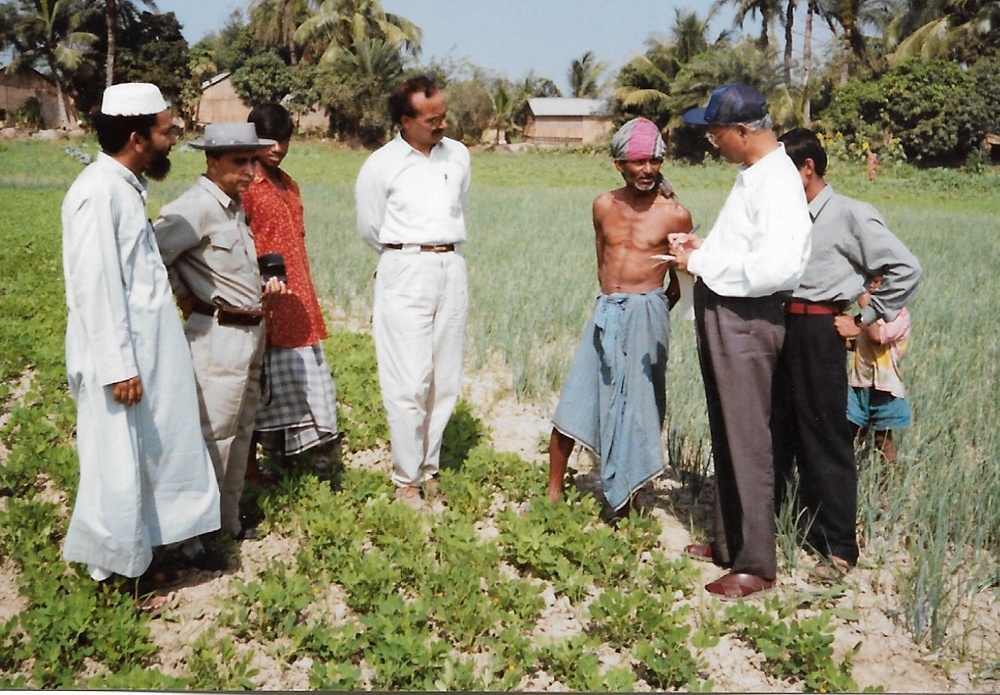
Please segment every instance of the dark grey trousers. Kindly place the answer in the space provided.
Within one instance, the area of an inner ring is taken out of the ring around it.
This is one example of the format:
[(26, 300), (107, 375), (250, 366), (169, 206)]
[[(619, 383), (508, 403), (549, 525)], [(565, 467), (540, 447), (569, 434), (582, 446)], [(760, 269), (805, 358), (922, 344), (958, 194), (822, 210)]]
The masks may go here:
[(772, 581), (776, 574), (774, 487), (775, 480), (770, 423), (772, 404), (772, 382), (785, 331), (781, 297), (774, 296), (759, 298), (736, 298), (717, 295), (700, 280), (695, 284), (694, 299), (698, 350), (707, 401), (716, 483), (714, 555), (717, 559), (732, 566), (732, 573), (749, 573)]

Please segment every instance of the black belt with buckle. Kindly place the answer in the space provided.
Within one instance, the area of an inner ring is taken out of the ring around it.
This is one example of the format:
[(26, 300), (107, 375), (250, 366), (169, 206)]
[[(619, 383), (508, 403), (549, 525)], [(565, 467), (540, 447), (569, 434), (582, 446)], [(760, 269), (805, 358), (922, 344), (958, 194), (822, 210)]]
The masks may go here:
[[(447, 243), (449, 244), (425, 245), (421, 244), (419, 247), (420, 252), (443, 253), (455, 252), (455, 243)], [(400, 243), (387, 243), (382, 246), (387, 249), (395, 250), (399, 250), (403, 249), (404, 245)]]
[(192, 310), (197, 313), (209, 316), (215, 316), (220, 326), (257, 326), (261, 324), (264, 314), (262, 309), (244, 309), (228, 306), (217, 306), (195, 298)]

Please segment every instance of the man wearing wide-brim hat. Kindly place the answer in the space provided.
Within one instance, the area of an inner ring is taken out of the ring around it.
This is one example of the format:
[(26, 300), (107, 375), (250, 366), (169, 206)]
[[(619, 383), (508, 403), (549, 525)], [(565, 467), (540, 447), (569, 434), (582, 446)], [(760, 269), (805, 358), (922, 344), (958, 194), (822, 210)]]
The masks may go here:
[[(195, 411), (197, 400), (193, 370), (171, 292), (168, 275), (157, 249), (146, 207), (146, 178), (163, 179), (169, 170), (169, 154), (176, 141), (167, 104), (155, 84), (125, 83), (107, 87), (92, 121), (102, 151), (71, 185), (62, 205), (63, 253), (67, 308), (66, 356), (69, 385), (77, 406), (77, 445), (80, 467), (79, 489), (63, 550), (66, 560), (85, 563), (91, 577), (101, 582), (114, 575), (141, 577), (140, 590), (159, 588), (169, 573), (154, 558), (154, 549), (193, 538), (219, 528), (219, 493)], [(155, 597), (142, 603), (145, 609), (161, 608), (166, 597)]]
[[(257, 151), (274, 145), (274, 141), (258, 137), (253, 123), (225, 122), (207, 125), (204, 137), (189, 144), (206, 152), (206, 172), (185, 193), (162, 208), (154, 227), (162, 259), (171, 273), (175, 293), (186, 316), (184, 328), (194, 363), (203, 435), (212, 458), (221, 494), (221, 530), (238, 539), (248, 532), (241, 525), (239, 502), (259, 397), (264, 333), (262, 295), (284, 293), (285, 284), (275, 279), (263, 287), (253, 240), (239, 199), (254, 179), (253, 161)], [(224, 569), (229, 563), (217, 548), (193, 563), (206, 570)]]

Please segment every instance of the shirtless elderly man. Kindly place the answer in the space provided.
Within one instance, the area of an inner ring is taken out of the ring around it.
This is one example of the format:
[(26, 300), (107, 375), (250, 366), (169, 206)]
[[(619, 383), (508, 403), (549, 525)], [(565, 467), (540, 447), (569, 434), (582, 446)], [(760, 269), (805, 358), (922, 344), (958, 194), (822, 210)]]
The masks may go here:
[[(665, 382), (670, 327), (669, 310), (679, 297), (679, 284), (668, 260), (659, 257), (668, 253), (670, 234), (692, 230), (691, 214), (678, 202), (659, 172), (666, 146), (654, 122), (639, 117), (624, 124), (611, 140), (611, 155), (626, 184), (622, 188), (599, 195), (592, 204), (600, 292), (567, 378), (555, 413), (549, 447), (549, 499), (555, 503), (562, 493), (567, 462), (576, 440), (599, 455), (603, 488), (608, 504), (620, 515), (625, 513), (634, 492), (664, 470), (661, 431), (665, 415)], [(670, 268), (670, 285), (665, 291), (663, 283)]]

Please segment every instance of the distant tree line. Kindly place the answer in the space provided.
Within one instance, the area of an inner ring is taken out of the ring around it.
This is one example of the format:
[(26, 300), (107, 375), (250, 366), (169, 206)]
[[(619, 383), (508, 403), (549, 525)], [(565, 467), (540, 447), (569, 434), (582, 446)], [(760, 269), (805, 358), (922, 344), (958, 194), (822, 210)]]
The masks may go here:
[[(698, 160), (712, 154), (701, 133), (684, 126), (680, 117), (684, 110), (705, 102), (712, 87), (735, 80), (752, 83), (768, 95), (778, 128), (807, 124), (843, 141), (845, 151), (863, 158), (870, 151), (924, 165), (962, 165), (988, 132), (1000, 132), (1000, 0), (716, 0), (704, 13), (676, 10), (670, 25), (646, 38), (645, 51), (612, 75), (594, 49), (568, 65), (569, 96), (605, 99), (617, 123), (642, 114), (668, 130), (674, 156)], [(563, 95), (551, 78), (530, 73), (517, 79), (491, 73), (467, 61), (420, 61), (421, 29), (403, 16), (386, 12), (378, 0), (248, 0), (246, 13), (235, 11), (223, 27), (189, 47), (174, 13), (160, 13), (153, 0), (10, 0), (0, 4), (0, 49), (13, 57), (7, 70), (33, 67), (51, 79), (59, 93), (69, 93), (85, 115), (108, 83), (142, 79), (156, 83), (191, 124), (203, 82), (227, 71), (245, 103), (280, 99), (298, 114), (319, 107), (329, 117), (326, 135), (372, 147), (392, 134), (385, 111), (385, 96), (404, 75), (417, 71), (431, 73), (447, 92), (453, 136), (475, 143), (489, 130), (495, 142), (518, 139), (529, 97)], [(732, 6), (735, 26), (711, 37), (708, 26), (726, 6)], [(813, 30), (822, 23), (835, 35), (835, 47), (819, 57)], [(760, 34), (750, 37), (740, 31), (748, 17), (760, 21)], [(803, 43), (799, 60), (792, 49), (795, 36)]]

